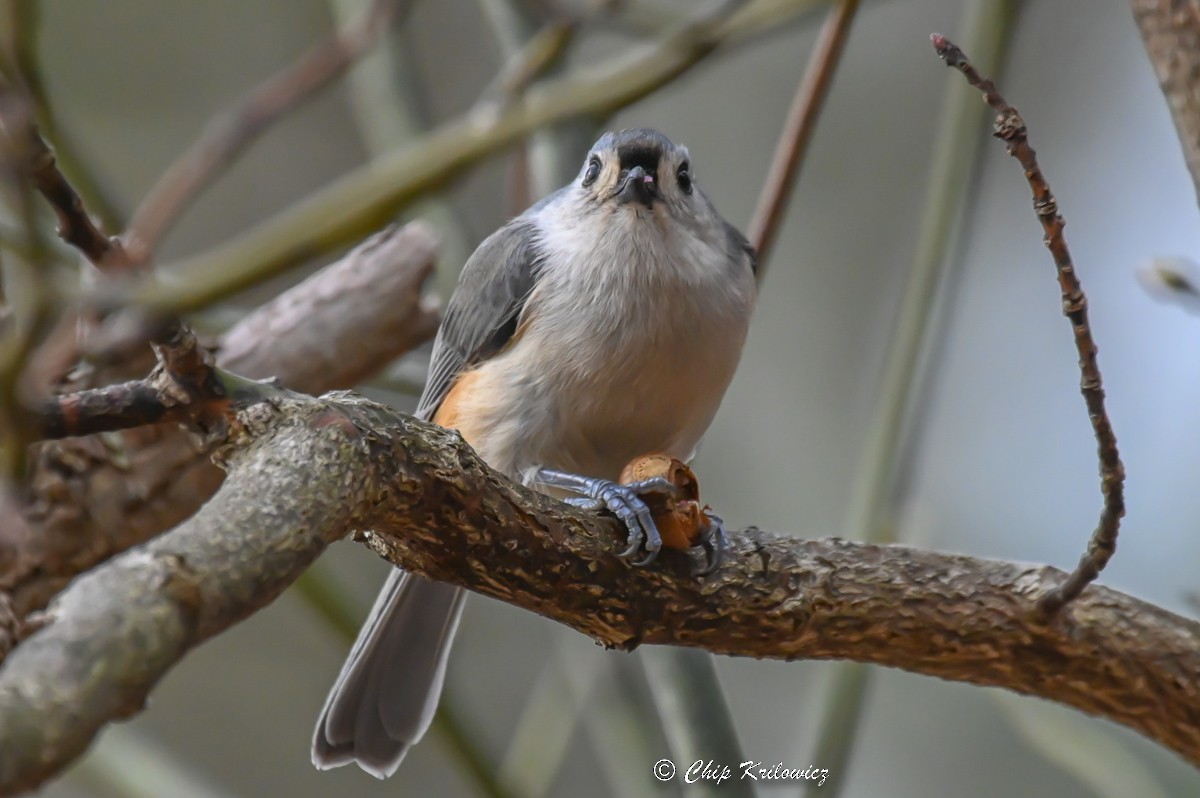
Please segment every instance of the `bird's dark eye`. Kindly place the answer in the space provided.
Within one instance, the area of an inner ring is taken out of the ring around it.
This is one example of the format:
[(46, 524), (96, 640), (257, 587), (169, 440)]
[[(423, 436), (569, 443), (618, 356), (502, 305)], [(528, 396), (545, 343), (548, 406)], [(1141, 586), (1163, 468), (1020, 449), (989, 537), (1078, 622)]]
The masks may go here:
[(677, 173), (677, 179), (680, 189), (686, 194), (692, 193), (692, 181), (689, 164), (685, 161), (680, 166)]
[(597, 180), (601, 170), (601, 164), (598, 158), (593, 157), (589, 162), (583, 178), (582, 185), (585, 187), (589, 186)]

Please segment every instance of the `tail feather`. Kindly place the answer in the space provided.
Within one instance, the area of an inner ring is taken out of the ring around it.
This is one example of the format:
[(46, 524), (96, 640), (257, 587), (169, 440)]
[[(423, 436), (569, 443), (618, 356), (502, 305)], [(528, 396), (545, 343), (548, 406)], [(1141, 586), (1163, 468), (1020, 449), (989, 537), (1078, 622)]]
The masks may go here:
[(395, 570), (380, 593), (326, 701), (315, 730), (312, 751), (313, 764), (321, 770), (356, 762), (363, 770), (381, 779), (393, 774), (410, 747), (422, 738), (432, 721), (443, 684), (450, 647), (460, 618), (465, 594), (462, 589)]

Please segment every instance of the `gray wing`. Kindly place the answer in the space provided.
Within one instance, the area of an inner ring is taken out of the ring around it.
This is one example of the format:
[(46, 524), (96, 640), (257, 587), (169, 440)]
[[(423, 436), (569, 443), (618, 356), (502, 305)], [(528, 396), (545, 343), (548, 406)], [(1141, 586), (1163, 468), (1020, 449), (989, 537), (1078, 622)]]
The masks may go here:
[(484, 240), (465, 264), (457, 286), (449, 301), (433, 347), (427, 381), (416, 411), (418, 418), (431, 419), (458, 376), (464, 371), (498, 353), (514, 335), (521, 311), (537, 280), (540, 265), (535, 224), (527, 214), (513, 220)]

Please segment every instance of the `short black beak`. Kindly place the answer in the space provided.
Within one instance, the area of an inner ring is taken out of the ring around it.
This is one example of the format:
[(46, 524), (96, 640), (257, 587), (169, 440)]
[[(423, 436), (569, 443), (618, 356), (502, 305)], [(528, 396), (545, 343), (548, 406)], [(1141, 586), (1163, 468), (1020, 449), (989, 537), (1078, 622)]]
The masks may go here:
[(654, 176), (647, 173), (642, 166), (634, 166), (624, 175), (618, 195), (621, 202), (625, 203), (636, 201), (648, 207), (651, 206), (658, 193)]

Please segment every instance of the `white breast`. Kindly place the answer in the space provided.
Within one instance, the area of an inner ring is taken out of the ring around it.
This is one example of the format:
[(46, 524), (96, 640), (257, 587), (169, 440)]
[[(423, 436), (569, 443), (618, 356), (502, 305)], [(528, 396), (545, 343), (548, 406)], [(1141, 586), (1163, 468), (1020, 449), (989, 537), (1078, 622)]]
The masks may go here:
[(614, 207), (614, 217), (573, 228), (548, 218), (539, 244), (546, 261), (536, 287), (527, 303), (518, 339), (507, 351), (480, 367), (494, 401), (476, 448), (490, 465), (517, 477), (541, 465), (614, 480), (624, 465), (639, 454), (662, 451), (687, 461), (711, 422), (735, 370), (745, 337), (754, 300), (754, 278), (744, 263), (732, 264), (722, 242), (707, 242), (686, 233), (666, 239), (658, 222), (632, 216), (653, 210)]

